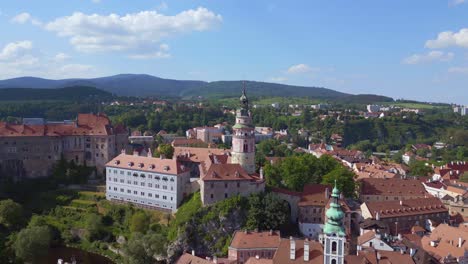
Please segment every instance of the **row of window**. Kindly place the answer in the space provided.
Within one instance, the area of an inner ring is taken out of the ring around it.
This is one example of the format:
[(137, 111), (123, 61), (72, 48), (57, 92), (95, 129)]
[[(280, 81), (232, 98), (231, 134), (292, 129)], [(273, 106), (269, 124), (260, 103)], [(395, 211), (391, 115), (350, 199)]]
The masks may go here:
[[(133, 202), (141, 205), (142, 204), (148, 204), (150, 209), (152, 206), (160, 207), (173, 209), (173, 206), (169, 206), (163, 205), (162, 206), (158, 203), (154, 203), (154, 204), (151, 202), (140, 201), (136, 199), (132, 199), (128, 198), (125, 200), (128, 202), (134, 203)], [(114, 195), (115, 196), (110, 196), (111, 199), (113, 197), (114, 199), (123, 201), (123, 198), (119, 197)], [(146, 207), (145, 205), (144, 207)]]
[[(148, 183), (135, 181), (127, 180), (127, 184), (139, 185), (143, 187), (147, 186), (148, 187), (152, 188), (153, 187), (153, 183)], [(113, 178), (113, 180), (110, 176), (108, 179), (108, 181), (119, 182), (123, 184), (125, 184), (125, 180), (123, 179)], [(167, 185), (154, 184), (154, 188), (158, 188), (157, 189), (161, 188), (164, 190), (168, 190), (169, 188)], [(172, 191), (174, 190), (174, 186), (170, 186), (170, 189)]]
[[(147, 174), (134, 172), (127, 171), (127, 176), (132, 176), (136, 177), (141, 176), (139, 177), (144, 178), (153, 179), (153, 175), (151, 174)], [(159, 175), (154, 175), (154, 179), (158, 180), (169, 181), (174, 182), (175, 181), (173, 177), (172, 177), (169, 179), (165, 176), (160, 177)], [(112, 174), (113, 171), (113, 174), (117, 175), (118, 174), (123, 175), (126, 173), (122, 170), (114, 170), (108, 169), (108, 173), (111, 174)]]
[[(149, 193), (141, 192), (140, 190), (140, 192), (133, 190), (127, 189), (126, 192), (128, 194), (139, 195), (144, 197), (147, 196), (147, 197), (159, 199), (160, 197), (160, 195), (158, 194)], [(110, 185), (108, 188), (109, 190), (120, 191), (121, 193), (125, 193), (125, 189), (123, 188), (112, 187)], [(161, 195), (161, 198), (163, 200), (168, 200), (168, 198), (172, 201), (173, 201), (173, 197), (171, 196)]]
[[(214, 186), (214, 183), (210, 183), (210, 188), (212, 189), (216, 188)], [(237, 188), (240, 188), (240, 182), (237, 182), (236, 184)], [(224, 186), (227, 190), (228, 187), (228, 183), (225, 183)]]

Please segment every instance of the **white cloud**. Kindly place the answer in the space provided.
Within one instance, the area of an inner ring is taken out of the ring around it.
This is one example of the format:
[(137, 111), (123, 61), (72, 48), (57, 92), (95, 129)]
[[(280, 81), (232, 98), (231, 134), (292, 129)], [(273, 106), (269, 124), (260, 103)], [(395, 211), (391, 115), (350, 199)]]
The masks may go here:
[(468, 74), (468, 67), (452, 67), (448, 69), (448, 72), (451, 73), (455, 73)]
[(312, 68), (309, 66), (305, 64), (296, 64), (298, 65), (293, 65), (287, 69), (287, 73), (293, 74), (304, 73), (310, 72), (313, 71), (317, 71), (320, 69), (318, 68)]
[(444, 48), (452, 46), (456, 46), (466, 48), (468, 48), (468, 28), (463, 28), (458, 32), (446, 31), (439, 33), (436, 39), (426, 41), (425, 46), (425, 47), (433, 49), (440, 48)]
[(453, 59), (454, 55), (451, 51), (446, 53), (442, 51), (431, 51), (426, 54), (415, 54), (403, 59), (402, 63), (407, 64), (420, 64), (433, 62), (438, 61), (449, 61)]
[(70, 59), (70, 55), (66, 54), (67, 53), (59, 52), (61, 53), (57, 53), (54, 57), (53, 60), (59, 62), (64, 61)]
[(272, 77), (268, 79), (268, 81), (275, 82), (279, 82), (279, 83), (287, 81), (288, 79), (284, 77), (279, 76), (277, 77)]
[(128, 57), (132, 59), (150, 59), (167, 58), (171, 57), (171, 56), (169, 52), (169, 46), (166, 44), (160, 44), (159, 49), (158, 51), (154, 52), (138, 54), (134, 54), (129, 56)]
[(29, 13), (25, 12), (24, 12), (17, 15), (10, 20), (12, 23), (23, 24), (30, 22), (32, 24), (37, 26), (42, 25), (42, 22), (37, 19), (33, 18)]
[(214, 28), (221, 24), (222, 20), (222, 16), (202, 7), (197, 8), (184, 11), (172, 16), (164, 15), (155, 11), (144, 11), (137, 13), (127, 14), (123, 16), (115, 14), (106, 15), (93, 14), (89, 15), (79, 12), (73, 13), (72, 15), (58, 18), (46, 24), (45, 29), (57, 33), (58, 36), (69, 38), (71, 44), (78, 50), (84, 52), (115, 51), (134, 51), (132, 52), (154, 51), (155, 46), (159, 48), (159, 42), (164, 39), (175, 35), (197, 31), (206, 31)]
[(48, 58), (34, 51), (32, 42), (26, 40), (6, 44), (0, 51), (0, 79), (22, 76), (39, 76), (47, 78), (89, 77), (93, 77), (97, 76), (97, 72), (96, 68), (90, 65), (78, 64), (68, 63), (70, 64), (62, 64), (63, 61), (70, 57), (64, 53), (59, 53), (52, 57)]
[(449, 5), (454, 6), (462, 4), (466, 2), (466, 0), (451, 0), (450, 2), (449, 0)]
[(6, 44), (0, 53), (0, 60), (5, 60), (14, 59), (20, 56), (27, 50), (33, 49), (32, 48), (32, 42), (28, 40), (24, 40), (24, 41), (13, 42)]

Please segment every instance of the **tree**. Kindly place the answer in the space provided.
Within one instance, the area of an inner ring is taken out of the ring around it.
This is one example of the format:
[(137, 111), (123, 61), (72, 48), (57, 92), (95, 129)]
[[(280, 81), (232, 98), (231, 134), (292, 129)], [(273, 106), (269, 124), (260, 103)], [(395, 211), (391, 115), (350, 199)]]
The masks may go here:
[(51, 234), (48, 226), (34, 226), (23, 229), (19, 232), (13, 244), (13, 248), (16, 256), (21, 259), (25, 261), (31, 261), (42, 255), (47, 254), (47, 252), (51, 242)]
[(9, 228), (13, 228), (19, 225), (23, 220), (23, 209), (21, 205), (17, 203), (10, 199), (6, 199), (8, 200), (4, 200), (0, 201), (0, 223)]
[(411, 162), (410, 160), (409, 167), (410, 175), (415, 176), (426, 176), (430, 173), (433, 172), (432, 168), (426, 165), (424, 161), (412, 160)]
[(150, 223), (150, 219), (148, 215), (144, 212), (142, 211), (138, 211), (140, 212), (136, 212), (132, 217), (130, 223), (130, 231), (133, 232), (138, 232), (144, 234), (148, 230)]
[(125, 254), (124, 262), (128, 264), (139, 264), (156, 263), (156, 256), (165, 256), (167, 242), (166, 237), (161, 234), (156, 233), (150, 230), (146, 235), (139, 233), (134, 233), (129, 241), (125, 244), (123, 249)]
[(103, 228), (102, 217), (99, 215), (93, 213), (87, 216), (85, 225), (87, 232), (87, 238), (89, 241), (93, 241), (98, 239), (102, 237), (103, 233)]
[(354, 180), (355, 174), (343, 166), (341, 165), (323, 177), (322, 184), (334, 185), (336, 179), (336, 183), (339, 190), (343, 193), (345, 197), (354, 197), (355, 195), (355, 182)]
[(277, 229), (288, 222), (289, 218), (289, 209), (286, 201), (279, 198), (272, 193), (265, 194), (257, 194), (251, 195), (248, 199), (249, 203), (249, 207), (246, 224), (247, 228), (251, 230), (256, 229), (264, 230)]
[(163, 156), (163, 157), (168, 159), (172, 159), (174, 152), (174, 147), (173, 147), (169, 144), (160, 144), (158, 148), (154, 151), (153, 155), (154, 157), (158, 157)]

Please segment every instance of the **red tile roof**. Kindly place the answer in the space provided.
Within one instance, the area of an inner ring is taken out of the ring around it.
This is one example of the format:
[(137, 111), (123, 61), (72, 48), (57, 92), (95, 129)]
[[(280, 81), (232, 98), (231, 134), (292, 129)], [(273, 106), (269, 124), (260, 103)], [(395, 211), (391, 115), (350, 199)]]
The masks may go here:
[(373, 218), (375, 218), (377, 212), (381, 218), (388, 218), (405, 216), (420, 215), (436, 213), (447, 213), (448, 211), (439, 199), (435, 197), (430, 197), (426, 198), (422, 198), (410, 199), (402, 201), (372, 201), (364, 203), (369, 210)]
[(359, 180), (361, 183), (361, 195), (380, 195), (387, 196), (385, 195), (396, 196), (417, 196), (424, 197), (427, 193), (423, 185), (420, 181), (416, 180), (395, 178), (389, 179), (369, 178)]
[[(300, 239), (295, 240), (296, 249), (295, 252), (295, 259), (293, 260), (290, 259), (290, 239), (282, 239), (280, 245), (273, 258), (273, 263), (276, 264), (304, 263), (304, 240), (298, 240)], [(322, 245), (318, 242), (314, 241), (309, 241), (309, 263), (319, 264), (323, 264), (324, 259), (323, 258), (323, 249)]]
[[(332, 187), (328, 185), (316, 184), (310, 184), (305, 186), (301, 196), (301, 199), (298, 204), (300, 206), (321, 206), (325, 207), (327, 204), (329, 200), (329, 194), (331, 194)], [(327, 188), (328, 190), (328, 196), (326, 193)]]
[(278, 248), (281, 241), (280, 232), (278, 231), (265, 231), (261, 232), (243, 231), (236, 231), (233, 237), (230, 247), (238, 249), (243, 249), (266, 248)]
[(233, 181), (255, 181), (260, 180), (259, 178), (248, 174), (243, 168), (243, 167), (238, 164), (219, 164), (211, 163), (207, 169), (206, 174), (201, 170), (202, 175), (201, 176), (202, 180), (207, 181), (217, 181), (219, 180), (224, 181), (228, 180)]
[[(460, 257), (464, 255), (465, 250), (468, 250), (468, 227), (461, 225), (458, 227), (453, 227), (446, 224), (441, 224), (432, 231), (430, 235), (425, 236), (421, 239), (421, 243), (424, 250), (428, 252), (435, 257), (440, 260), (450, 254), (455, 257)], [(436, 241), (436, 246), (431, 246), (431, 241)], [(461, 237), (461, 247), (458, 246), (459, 240)]]
[(123, 153), (113, 159), (106, 164), (107, 167), (125, 169), (129, 169), (142, 171), (149, 172), (166, 174), (177, 175), (187, 171), (189, 169), (184, 167), (178, 160), (174, 159), (163, 159), (151, 157), (123, 154)]

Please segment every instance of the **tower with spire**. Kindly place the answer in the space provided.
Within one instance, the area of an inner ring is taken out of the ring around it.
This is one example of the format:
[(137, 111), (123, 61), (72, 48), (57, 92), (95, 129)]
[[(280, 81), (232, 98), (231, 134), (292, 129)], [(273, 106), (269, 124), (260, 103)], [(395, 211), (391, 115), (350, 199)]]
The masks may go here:
[(245, 81), (243, 85), (243, 90), (242, 94), (240, 98), (240, 108), (236, 112), (236, 121), (233, 127), (232, 152), (231, 153), (231, 162), (240, 164), (249, 174), (255, 173), (255, 136), (254, 127), (252, 121), (251, 113), (249, 109), (249, 104), (246, 92)]
[(343, 220), (345, 215), (339, 203), (340, 193), (336, 185), (336, 180), (335, 185), (332, 192), (332, 200), (330, 204), (330, 208), (326, 212), (327, 222), (326, 222), (323, 230), (324, 252), (324, 264), (344, 264), (344, 258), (346, 235), (345, 228), (343, 224)]

